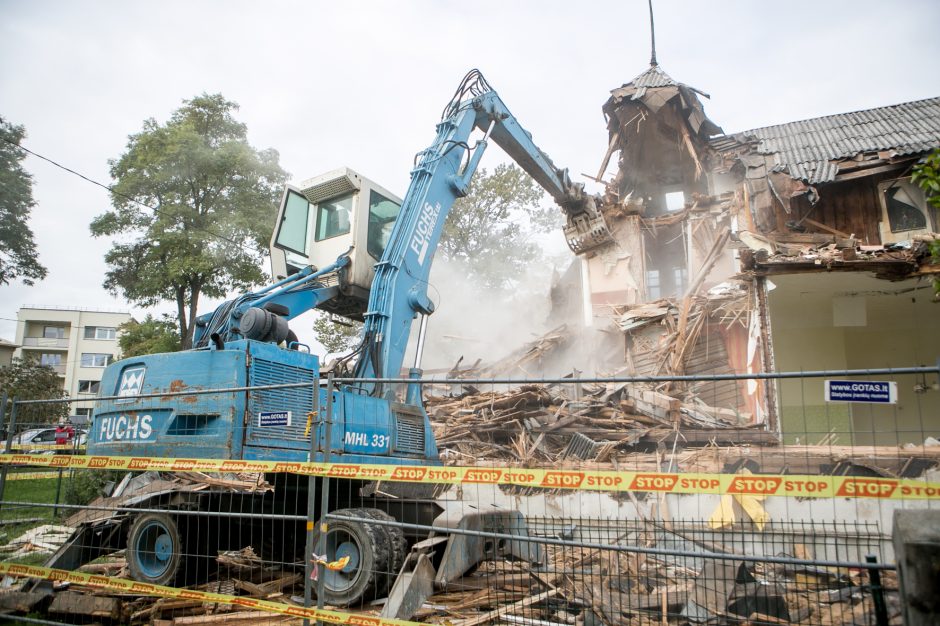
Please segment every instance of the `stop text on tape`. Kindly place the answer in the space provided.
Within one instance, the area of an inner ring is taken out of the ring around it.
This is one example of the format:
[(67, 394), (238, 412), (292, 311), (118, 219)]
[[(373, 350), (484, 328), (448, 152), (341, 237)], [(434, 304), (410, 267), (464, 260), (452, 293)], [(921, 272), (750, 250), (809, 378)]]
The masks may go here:
[(837, 476), (641, 472), (596, 470), (559, 470), (531, 468), (440, 466), (405, 466), (401, 465), (173, 458), (9, 454), (0, 456), (0, 464), (88, 469), (270, 473), (288, 473), (344, 479), (442, 484), (485, 485), (510, 485), (550, 489), (619, 492), (655, 492), (681, 494), (727, 494), (819, 498), (854, 498), (940, 500), (940, 484), (915, 479), (870, 478)]

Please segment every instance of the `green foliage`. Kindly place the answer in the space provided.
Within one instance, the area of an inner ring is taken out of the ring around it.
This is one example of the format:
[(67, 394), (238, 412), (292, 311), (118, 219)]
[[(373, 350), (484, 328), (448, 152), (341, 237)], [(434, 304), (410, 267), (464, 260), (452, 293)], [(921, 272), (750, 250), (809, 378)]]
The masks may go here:
[(120, 481), (127, 472), (122, 471), (108, 470), (78, 470), (73, 473), (64, 490), (65, 503), (79, 505), (86, 505), (102, 494), (102, 490), (107, 483)]
[[(130, 136), (125, 154), (109, 163), (114, 180), (113, 209), (95, 218), (90, 226), (93, 236), (129, 235), (135, 238), (129, 242), (117, 240), (105, 256), (109, 268), (103, 286), (145, 308), (166, 300), (177, 304), (176, 320), (184, 349), (191, 346), (199, 297), (224, 297), (229, 290), (246, 290), (267, 280), (263, 272), (264, 255), (273, 229), (280, 191), (287, 179), (276, 150), (255, 150), (246, 140), (246, 126), (232, 118), (237, 105), (219, 95), (204, 94), (185, 102), (164, 125), (152, 119), (145, 121), (142, 132)], [(140, 204), (158, 208), (158, 213), (144, 208)]]
[[(0, 368), (0, 394), (6, 392), (8, 399), (29, 400), (67, 398), (68, 394), (62, 387), (62, 382), (53, 368), (39, 364), (33, 356), (24, 359), (14, 358), (11, 364)], [(56, 423), (59, 418), (69, 415), (69, 403), (58, 403), (31, 405), (20, 405), (17, 410), (17, 423), (23, 425)]]
[(923, 162), (918, 164), (913, 168), (911, 180), (925, 191), (929, 204), (935, 208), (940, 209), (940, 150), (935, 150), (925, 158)]
[[(940, 149), (936, 149), (921, 162), (913, 168), (912, 181), (923, 189), (926, 195), (928, 203), (936, 210), (940, 210)], [(940, 241), (935, 240), (930, 243), (931, 256), (934, 263), (940, 263)], [(934, 279), (933, 283), (936, 293), (940, 295), (940, 279)]]
[(317, 316), (314, 322), (313, 327), (319, 341), (326, 349), (328, 353), (340, 353), (350, 350), (358, 343), (362, 324), (358, 322), (351, 321), (340, 318), (336, 319), (323, 312), (317, 312)]
[(447, 258), (468, 269), (468, 277), (486, 287), (511, 287), (521, 265), (541, 261), (543, 254), (533, 235), (557, 229), (561, 219), (561, 211), (553, 205), (539, 206), (544, 194), (536, 182), (518, 166), (501, 164), (490, 174), (482, 167), (471, 181), (468, 195), (456, 201), (445, 224), (439, 250)]
[(118, 327), (119, 333), (118, 342), (121, 349), (121, 358), (126, 358), (158, 353), (175, 352), (181, 350), (181, 341), (179, 332), (174, 321), (166, 316), (158, 320), (148, 313), (143, 322), (138, 322), (132, 319)]
[(17, 279), (28, 285), (46, 277), (47, 269), (39, 263), (33, 233), (28, 224), (30, 213), (35, 204), (32, 194), (32, 177), (20, 164), (27, 154), (18, 146), (25, 137), (25, 128), (11, 124), (0, 118), (0, 286)]

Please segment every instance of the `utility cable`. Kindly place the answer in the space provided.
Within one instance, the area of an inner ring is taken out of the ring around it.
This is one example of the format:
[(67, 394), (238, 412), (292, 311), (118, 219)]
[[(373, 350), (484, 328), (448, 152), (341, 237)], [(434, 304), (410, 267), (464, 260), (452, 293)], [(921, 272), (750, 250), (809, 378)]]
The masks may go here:
[[(0, 137), (3, 141), (20, 149), (27, 153), (51, 164), (92, 184), (100, 187), (114, 195), (125, 199), (134, 204), (152, 211), (156, 214), (169, 218), (179, 225), (186, 226), (182, 219), (163, 210), (146, 204), (128, 195), (116, 190), (112, 186), (99, 182), (52, 159), (31, 150), (16, 142), (4, 137)], [(202, 227), (190, 226), (192, 230), (199, 231), (243, 249), (245, 248), (262, 255), (266, 254), (253, 245), (241, 243), (224, 235), (215, 232)]]

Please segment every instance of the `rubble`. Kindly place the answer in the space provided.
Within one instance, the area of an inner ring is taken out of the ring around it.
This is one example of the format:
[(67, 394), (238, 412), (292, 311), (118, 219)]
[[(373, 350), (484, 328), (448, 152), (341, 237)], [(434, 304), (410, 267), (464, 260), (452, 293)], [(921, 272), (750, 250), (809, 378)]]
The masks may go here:
[(590, 438), (595, 444), (590, 455), (578, 454), (579, 459), (596, 461), (601, 454), (608, 458), (614, 451), (645, 445), (653, 447), (679, 433), (692, 443), (707, 443), (716, 439), (772, 445), (777, 443), (776, 436), (746, 422), (748, 416), (706, 405), (700, 400), (685, 402), (638, 383), (626, 383), (615, 385), (585, 385), (573, 381), (570, 385), (523, 385), (515, 390), (466, 393), (457, 397), (429, 396), (426, 403), (439, 446), (454, 463), (465, 463), (466, 458), (522, 463), (562, 461), (567, 457), (573, 437)]
[[(806, 582), (793, 574), (767, 566), (730, 560), (707, 560), (696, 568), (679, 562), (635, 554), (561, 547), (551, 550), (551, 560), (542, 571), (528, 571), (523, 564), (506, 562), (490, 563), (432, 595), (412, 619), (423, 622), (459, 626), (482, 626), (486, 624), (527, 624), (531, 626), (710, 623), (721, 617), (732, 623), (771, 624), (799, 622), (811, 616), (815, 625), (849, 625), (871, 613), (871, 596), (864, 592), (865, 573)], [(233, 605), (208, 603), (198, 600), (140, 597), (76, 585), (41, 596), (51, 614), (81, 616), (129, 624), (189, 625), (275, 623), (299, 624), (301, 620), (269, 612), (235, 609)], [(279, 595), (257, 593), (241, 580), (209, 583), (197, 589), (246, 597), (271, 599), (293, 605), (301, 604), (300, 597), (289, 595), (291, 588)], [(38, 603), (24, 604), (23, 592), (1, 592), (0, 605), (5, 610), (32, 610)], [(889, 572), (885, 580), (891, 625), (901, 624), (895, 582)], [(376, 617), (381, 607), (365, 606), (351, 612)], [(654, 534), (648, 534), (647, 546), (656, 544)]]
[(0, 557), (4, 560), (17, 560), (29, 556), (36, 557), (53, 554), (67, 540), (74, 530), (71, 526), (67, 526), (46, 524), (26, 531), (19, 536), (0, 546)]

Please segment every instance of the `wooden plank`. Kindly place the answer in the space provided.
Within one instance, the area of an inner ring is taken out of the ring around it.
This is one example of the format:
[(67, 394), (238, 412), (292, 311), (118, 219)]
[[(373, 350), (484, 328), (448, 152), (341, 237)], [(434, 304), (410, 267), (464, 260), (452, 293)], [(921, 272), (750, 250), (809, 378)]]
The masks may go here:
[(18, 591), (6, 591), (0, 594), (0, 610), (9, 610), (26, 613), (33, 611), (34, 607), (48, 597), (49, 592), (43, 591), (28, 592)]
[(92, 595), (70, 591), (63, 591), (55, 594), (49, 609), (51, 613), (74, 615), (81, 615), (91, 617), (119, 620), (121, 611), (121, 601), (116, 597)]
[[(853, 170), (845, 173), (840, 173), (836, 175), (835, 181), (839, 182), (857, 179), (887, 172), (902, 170), (909, 165), (911, 161), (901, 162), (873, 167), (851, 168)], [(843, 171), (841, 164), (839, 171)]]
[(199, 615), (175, 618), (172, 622), (175, 626), (195, 626), (211, 624), (247, 624), (265, 623), (287, 621), (292, 617), (266, 611), (244, 611), (242, 612), (217, 614), (215, 615)]
[(538, 603), (559, 594), (559, 589), (551, 589), (551, 590), (531, 596), (515, 603), (490, 611), (482, 615), (466, 620), (456, 622), (457, 626), (476, 626), (487, 623), (506, 614), (510, 614), (516, 611)]
[(808, 217), (803, 217), (802, 221), (824, 231), (845, 239), (850, 239), (850, 235)]

